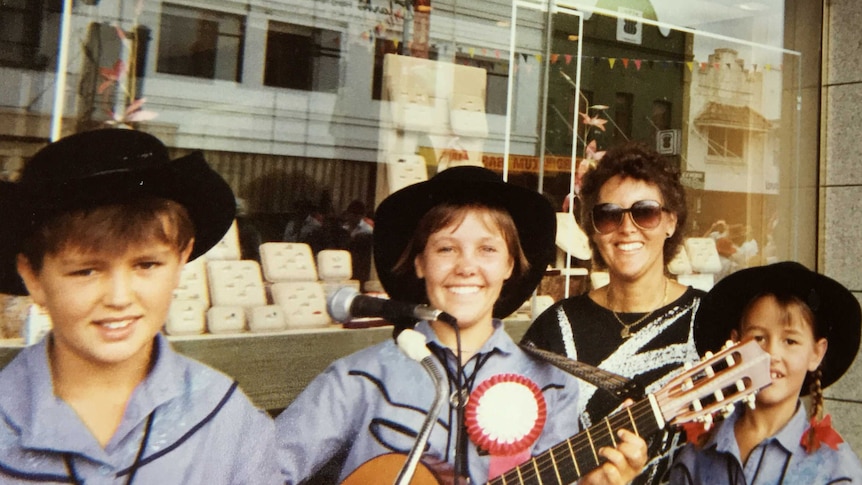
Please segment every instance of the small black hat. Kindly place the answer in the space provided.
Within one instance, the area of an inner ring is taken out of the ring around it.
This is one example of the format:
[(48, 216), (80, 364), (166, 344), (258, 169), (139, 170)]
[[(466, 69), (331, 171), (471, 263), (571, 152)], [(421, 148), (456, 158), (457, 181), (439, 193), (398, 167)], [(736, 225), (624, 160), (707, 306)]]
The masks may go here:
[(374, 260), (381, 283), (389, 296), (394, 299), (408, 302), (428, 303), (424, 283), (412, 272), (397, 274), (392, 270), (412, 238), (420, 220), (430, 209), (442, 203), (465, 203), (478, 202), (488, 206), (502, 208), (510, 214), (518, 231), (521, 245), (531, 267), (523, 277), (506, 281), (494, 308), (493, 317), (504, 318), (517, 310), (536, 288), (548, 265), (555, 257), (556, 216), (550, 202), (538, 192), (504, 182), (498, 174), (485, 168), (474, 166), (456, 166), (440, 172), (429, 180), (411, 185), (392, 194), (382, 201), (376, 211), (374, 234)]
[(223, 178), (210, 168), (199, 151), (175, 160), (170, 159), (166, 146), (157, 138), (141, 131), (122, 129), (100, 129), (71, 135), (45, 146), (28, 162), (17, 182), (0, 184), (0, 220), (6, 234), (0, 238), (0, 292), (23, 295), (27, 293), (16, 271), (15, 262), (23, 241), (48, 219), (70, 209), (93, 207), (147, 195), (173, 200), (185, 207), (195, 227), (195, 241), (190, 260), (200, 256), (218, 243), (232, 223), (235, 213), (235, 199), (231, 188)]
[[(821, 365), (822, 370), (821, 385), (824, 389), (840, 378), (850, 366), (857, 355), (862, 329), (862, 315), (859, 302), (849, 290), (835, 280), (812, 271), (797, 262), (781, 262), (764, 266), (749, 268), (735, 272), (719, 281), (702, 300), (695, 319), (694, 337), (699, 354), (719, 350), (729, 337), (732, 330), (738, 328), (744, 308), (757, 296), (767, 293), (797, 297), (808, 305), (815, 317), (818, 330), (828, 341), (828, 349)], [(809, 393), (806, 386), (802, 391), (803, 395)]]

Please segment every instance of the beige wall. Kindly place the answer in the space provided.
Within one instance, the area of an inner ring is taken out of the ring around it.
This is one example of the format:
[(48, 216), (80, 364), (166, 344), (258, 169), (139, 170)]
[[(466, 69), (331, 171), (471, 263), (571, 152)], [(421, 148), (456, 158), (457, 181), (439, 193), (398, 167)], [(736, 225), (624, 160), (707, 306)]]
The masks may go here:
[[(818, 270), (842, 283), (853, 291), (857, 298), (862, 298), (862, 216), (862, 144), (862, 65), (859, 54), (862, 43), (862, 3), (857, 0), (823, 0), (824, 10), (823, 35), (823, 79), (821, 95), (821, 139), (819, 188)], [(862, 359), (858, 358), (848, 374), (826, 391), (826, 412), (831, 413), (837, 421), (836, 427), (859, 455), (862, 450), (862, 388), (858, 385), (862, 379)]]

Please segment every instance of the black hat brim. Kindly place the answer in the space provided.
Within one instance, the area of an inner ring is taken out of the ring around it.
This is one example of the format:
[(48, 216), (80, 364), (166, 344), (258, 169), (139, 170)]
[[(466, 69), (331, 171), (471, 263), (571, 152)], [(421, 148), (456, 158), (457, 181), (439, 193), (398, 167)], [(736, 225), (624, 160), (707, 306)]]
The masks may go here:
[(393, 269), (413, 236), (420, 220), (431, 208), (442, 203), (466, 203), (475, 202), (504, 209), (510, 214), (518, 231), (521, 245), (530, 267), (523, 277), (506, 281), (494, 307), (493, 317), (504, 318), (517, 310), (532, 294), (555, 255), (556, 216), (550, 202), (537, 192), (505, 182), (495, 173), (482, 167), (460, 166), (442, 171), (427, 181), (411, 185), (392, 194), (382, 201), (375, 212), (374, 245), (374, 259), (379, 279), (385, 291), (392, 299), (414, 303), (428, 303), (424, 281), (417, 278), (414, 272), (395, 273)]
[[(827, 352), (821, 365), (822, 372), (821, 386), (825, 388), (839, 379), (848, 369), (857, 355), (862, 329), (862, 315), (859, 302), (850, 291), (833, 279), (809, 270), (797, 262), (782, 262), (769, 265), (745, 269), (735, 272), (719, 281), (702, 300), (695, 319), (694, 336), (698, 352), (702, 355), (707, 351), (716, 352), (729, 339), (731, 330), (738, 328), (744, 308), (756, 297), (767, 292), (783, 295), (793, 295), (805, 302), (813, 312), (819, 328), (828, 341)], [(802, 394), (808, 394), (808, 389), (804, 388)]]

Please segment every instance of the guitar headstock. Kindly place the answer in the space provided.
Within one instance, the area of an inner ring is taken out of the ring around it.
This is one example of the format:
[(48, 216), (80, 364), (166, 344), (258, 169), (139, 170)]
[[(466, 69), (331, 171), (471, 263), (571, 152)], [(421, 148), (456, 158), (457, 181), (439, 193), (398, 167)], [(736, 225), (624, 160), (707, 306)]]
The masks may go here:
[(716, 412), (729, 412), (737, 401), (746, 400), (753, 408), (755, 392), (771, 384), (770, 370), (770, 356), (753, 340), (749, 339), (735, 344), (729, 343), (717, 354), (707, 353), (699, 363), (687, 365), (682, 373), (674, 378), (653, 395), (666, 423), (677, 425), (693, 421), (702, 421), (709, 425)]

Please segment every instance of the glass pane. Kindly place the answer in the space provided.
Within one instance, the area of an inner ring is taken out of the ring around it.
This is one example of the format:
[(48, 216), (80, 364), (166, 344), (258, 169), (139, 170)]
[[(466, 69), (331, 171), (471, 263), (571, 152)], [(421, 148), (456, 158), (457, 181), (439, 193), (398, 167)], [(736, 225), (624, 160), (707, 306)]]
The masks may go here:
[[(724, 219), (733, 228), (736, 248), (742, 248), (747, 234), (757, 242), (758, 254), (737, 266), (776, 259), (813, 259), (817, 203), (815, 196), (816, 165), (807, 154), (816, 143), (816, 122), (801, 118), (801, 54), (784, 48), (784, 2), (769, 0), (759, 12), (717, 2), (612, 0), (558, 1), (434, 0), (430, 11), (409, 10), (401, 2), (280, 0), (267, 7), (232, 8), (227, 4), (143, 2), (139, 13), (134, 2), (76, 9), (71, 29), (70, 50), (62, 115), (64, 131), (122, 125), (155, 132), (179, 155), (198, 148), (229, 181), (266, 241), (283, 240), (288, 223), (305, 220), (312, 205), (335, 235), (318, 246), (341, 245), (336, 233), (349, 204), (359, 200), (372, 220), (375, 204), (401, 184), (433, 176), (440, 168), (460, 163), (480, 164), (504, 174), (511, 182), (543, 192), (559, 211), (577, 220), (577, 168), (594, 164), (605, 150), (628, 139), (650, 142), (678, 164), (690, 193), (689, 236), (708, 235), (714, 222)], [(22, 55), (53, 67), (57, 57), (58, 15), (19, 1), (3, 10), (35, 28), (6, 29), (20, 48), (10, 48), (0, 74), (8, 89), (1, 95), (17, 130), (2, 147), (3, 173), (13, 174), (45, 139), (52, 114), (55, 73), (19, 69)], [(584, 240), (566, 244), (568, 252), (555, 262), (557, 269), (590, 268)], [(361, 280), (373, 280), (366, 247), (356, 257), (365, 262)]]

